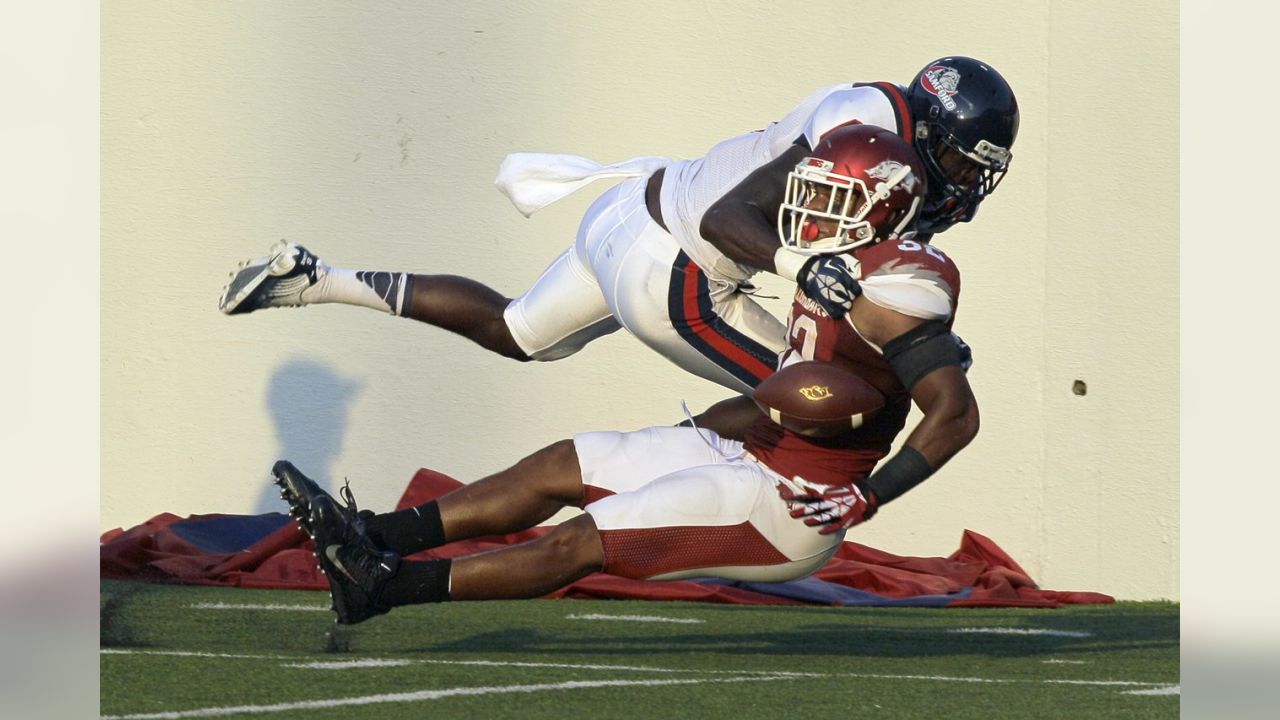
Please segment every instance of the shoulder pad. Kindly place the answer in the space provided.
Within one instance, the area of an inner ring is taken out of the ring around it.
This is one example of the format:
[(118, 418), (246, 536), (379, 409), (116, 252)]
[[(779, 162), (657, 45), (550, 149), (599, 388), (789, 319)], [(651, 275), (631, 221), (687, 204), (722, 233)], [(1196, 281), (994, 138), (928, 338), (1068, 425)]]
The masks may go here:
[(866, 297), (876, 304), (911, 316), (929, 320), (947, 321), (954, 314), (960, 287), (959, 271), (947, 256), (935, 247), (909, 240), (901, 240), (877, 244), (857, 253), (861, 272), (860, 282)]
[(873, 85), (860, 85), (843, 89), (830, 94), (816, 108), (805, 125), (804, 136), (810, 147), (815, 147), (824, 135), (836, 128), (851, 124), (867, 124), (886, 128), (900, 133), (898, 114), (885, 91)]

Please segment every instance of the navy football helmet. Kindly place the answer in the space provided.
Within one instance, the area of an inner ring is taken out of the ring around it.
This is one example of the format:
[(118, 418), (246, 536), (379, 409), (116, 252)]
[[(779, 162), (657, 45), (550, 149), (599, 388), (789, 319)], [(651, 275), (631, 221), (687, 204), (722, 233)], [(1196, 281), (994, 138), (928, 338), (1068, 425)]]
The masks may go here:
[(914, 125), (913, 142), (928, 171), (928, 191), (917, 228), (917, 232), (930, 234), (942, 231), (954, 224), (971, 220), (980, 202), (993, 192), (1005, 174), (1012, 157), (1011, 148), (1018, 132), (1019, 114), (1016, 99), (1009, 85), (999, 73), (984, 63), (968, 57), (948, 56), (930, 62), (916, 75), (906, 93)]

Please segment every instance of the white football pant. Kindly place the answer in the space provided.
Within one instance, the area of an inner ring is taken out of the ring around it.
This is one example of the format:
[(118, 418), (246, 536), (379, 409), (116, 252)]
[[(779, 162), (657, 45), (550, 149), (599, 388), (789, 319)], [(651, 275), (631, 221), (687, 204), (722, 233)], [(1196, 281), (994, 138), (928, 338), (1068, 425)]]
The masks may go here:
[(773, 370), (785, 339), (785, 326), (731, 282), (710, 277), (681, 250), (673, 238), (650, 218), (644, 202), (647, 177), (622, 181), (599, 197), (583, 216), (574, 245), (553, 261), (531, 288), (507, 306), (504, 317), (517, 344), (534, 360), (555, 360), (573, 354), (593, 340), (623, 327), (650, 347), (689, 372), (739, 392), (748, 392)]
[(789, 514), (790, 509), (776, 491), (782, 477), (744, 452), (740, 442), (724, 439), (709, 431), (683, 427), (655, 427), (633, 432), (597, 432), (578, 434), (574, 439), (585, 487), (585, 511), (594, 518), (604, 546), (604, 572), (633, 579), (666, 580), (694, 577), (714, 577), (755, 582), (783, 582), (804, 577), (820, 569), (838, 549), (846, 532), (824, 535)]

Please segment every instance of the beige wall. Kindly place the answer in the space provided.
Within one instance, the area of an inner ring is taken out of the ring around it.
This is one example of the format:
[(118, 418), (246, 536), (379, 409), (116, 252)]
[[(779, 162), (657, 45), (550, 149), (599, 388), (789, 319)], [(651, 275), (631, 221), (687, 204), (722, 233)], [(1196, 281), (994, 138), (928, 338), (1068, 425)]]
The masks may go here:
[(494, 171), (508, 151), (566, 151), (611, 161), (642, 154), (696, 156), (722, 137), (763, 126), (821, 84), (854, 80), (908, 80), (926, 60), (955, 51), (988, 60), (1008, 78), (1019, 96), (1023, 120), (1012, 172), (975, 222), (938, 238), (966, 274), (957, 330), (974, 346), (977, 363), (970, 375), (983, 410), (983, 432), (941, 473), (850, 538), (902, 554), (948, 554), (966, 527), (995, 538), (1047, 588), (1103, 591), (1125, 599), (1178, 598), (1177, 5), (1171, 2), (1015, 2), (846, 4), (843, 16), (805, 4), (734, 0), (461, 4), (265, 2), (117, 2), (102, 8), (102, 528), (129, 526), (165, 510), (179, 514), (281, 510), (266, 483), (271, 462), (285, 456), (328, 483), (350, 478), (364, 506), (387, 509), (415, 469), (424, 465), (469, 481), (575, 431), (675, 422), (681, 398), (697, 409), (725, 395), (719, 388), (682, 373), (620, 332), (559, 363), (521, 365), (492, 357), (441, 331), (354, 307), (319, 307), (224, 318), (214, 303), (229, 270), (283, 236), (303, 242), (337, 266), (467, 274), (515, 295), (569, 242), (592, 188), (524, 220), (492, 186)]

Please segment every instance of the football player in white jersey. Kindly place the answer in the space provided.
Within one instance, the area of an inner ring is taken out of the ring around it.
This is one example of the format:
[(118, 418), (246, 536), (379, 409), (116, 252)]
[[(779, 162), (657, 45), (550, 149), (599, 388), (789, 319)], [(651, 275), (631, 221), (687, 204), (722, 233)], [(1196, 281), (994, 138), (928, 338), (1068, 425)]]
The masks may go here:
[(1018, 126), (1018, 106), (1009, 85), (993, 68), (970, 58), (955, 56), (929, 62), (905, 89), (888, 81), (835, 85), (813, 92), (783, 118), (764, 129), (721, 141), (699, 159), (674, 161), (648, 156), (605, 167), (578, 156), (518, 154), (506, 158), (497, 182), (525, 215), (597, 178), (629, 178), (603, 193), (584, 214), (575, 240), (526, 292), (513, 300), (472, 279), (457, 276), (350, 270), (329, 266), (301, 245), (282, 241), (269, 256), (242, 263), (223, 292), (219, 309), (230, 315), (266, 308), (332, 302), (363, 306), (425, 322), (465, 336), (488, 350), (519, 360), (554, 360), (571, 355), (590, 341), (622, 327), (682, 368), (744, 394), (772, 372), (784, 343), (785, 326), (751, 298), (748, 279), (759, 270), (770, 271), (797, 282), (805, 292), (836, 316), (848, 310), (854, 277), (837, 257), (803, 257), (781, 249), (775, 223), (786, 175), (832, 129), (851, 124), (879, 125), (912, 142), (925, 163), (930, 187), (916, 227), (920, 241), (970, 218), (1006, 172)]
[[(759, 412), (743, 443), (692, 427), (656, 427), (628, 433), (594, 431), (552, 444), (507, 469), (418, 506), (384, 514), (360, 512), (344, 488), (345, 508), (285, 460), (272, 469), (293, 515), (314, 539), (319, 562), (328, 579), (338, 623), (358, 623), (402, 605), (433, 602), (540, 597), (597, 570), (632, 579), (661, 580), (706, 576), (779, 583), (813, 574), (836, 552), (848, 529), (871, 518), (879, 508), (921, 483), (971, 441), (978, 429), (978, 409), (962, 367), (962, 355), (950, 331), (960, 292), (960, 272), (942, 252), (907, 235), (926, 197), (924, 162), (892, 131), (870, 125), (833, 130), (790, 170), (784, 184), (780, 233), (801, 257), (847, 257), (857, 273), (848, 314), (836, 318), (797, 288), (785, 353), (771, 385), (793, 395), (813, 390), (812, 375), (789, 372), (790, 364), (817, 360), (869, 384), (876, 402), (828, 394), (842, 419), (858, 418), (842, 432), (814, 436), (812, 427), (777, 424)], [(451, 558), (403, 559), (409, 555), (469, 538), (522, 531), (536, 525), (568, 505), (585, 511), (537, 539), (491, 551)], [(883, 463), (913, 401), (924, 414), (898, 453)]]

